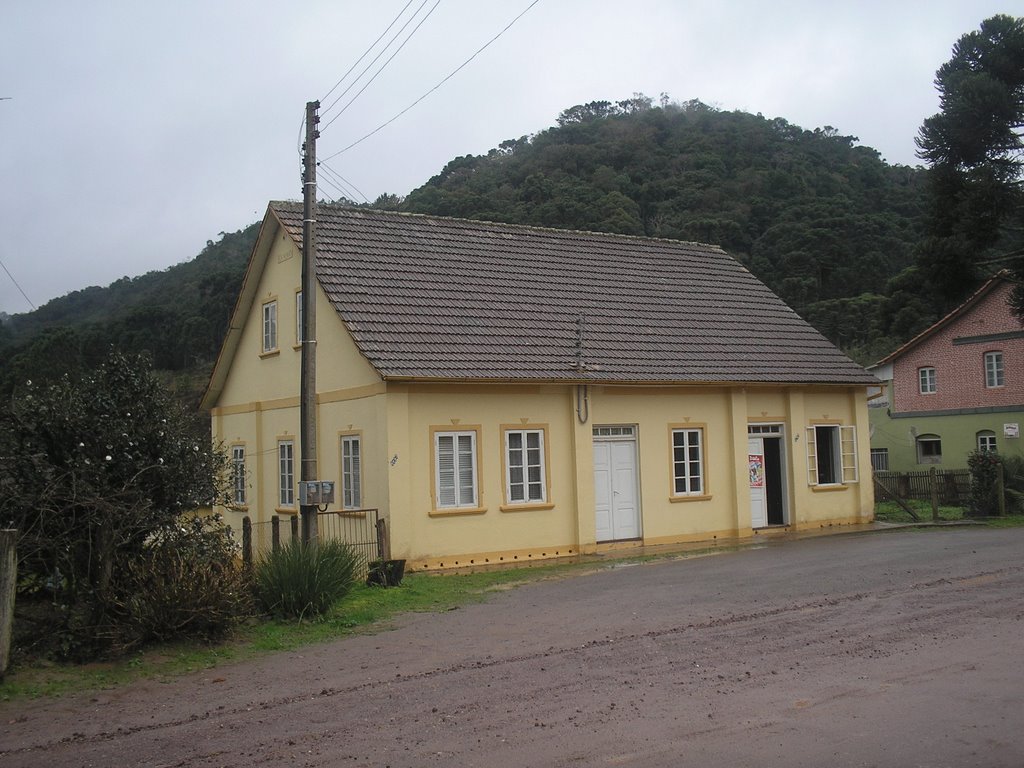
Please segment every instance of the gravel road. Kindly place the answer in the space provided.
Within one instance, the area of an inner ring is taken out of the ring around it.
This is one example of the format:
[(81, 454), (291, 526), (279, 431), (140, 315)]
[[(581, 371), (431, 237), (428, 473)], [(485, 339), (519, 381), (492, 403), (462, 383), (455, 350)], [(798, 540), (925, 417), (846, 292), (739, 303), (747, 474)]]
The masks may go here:
[(0, 766), (488, 766), (887, 766), (941, 768), (1023, 766), (1024, 758), (1024, 529), (961, 528), (846, 535), (783, 542), (714, 556), (612, 567), (497, 593), (489, 602), (439, 614), (404, 616), (389, 630), (199, 673), (167, 683), (146, 682), (109, 691), (48, 701), (0, 705)]

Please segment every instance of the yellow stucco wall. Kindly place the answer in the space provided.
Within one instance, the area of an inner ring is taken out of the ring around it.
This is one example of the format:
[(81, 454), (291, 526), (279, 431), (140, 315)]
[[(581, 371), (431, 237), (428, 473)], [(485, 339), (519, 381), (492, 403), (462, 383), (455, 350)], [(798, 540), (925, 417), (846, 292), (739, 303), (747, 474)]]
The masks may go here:
[[(379, 509), (389, 523), (392, 557), (407, 559), (411, 569), (454, 567), (565, 556), (597, 550), (593, 428), (604, 424), (635, 427), (642, 544), (659, 544), (756, 535), (751, 525), (747, 435), (749, 424), (782, 424), (787, 524), (793, 530), (868, 521), (873, 515), (867, 410), (863, 388), (792, 386), (629, 386), (557, 384), (464, 384), (384, 382), (362, 356), (325, 295), (318, 288), (318, 446), (320, 479), (341, 479), (340, 437), (344, 434), (359, 434), (362, 448), (362, 507)], [(226, 446), (244, 445), (248, 471), (247, 508), (223, 511), (237, 529), (245, 513), (257, 524), (298, 509), (278, 506), (278, 439), (295, 440), (295, 480), (299, 478), (299, 350), (295, 337), (295, 299), (301, 268), (298, 250), (289, 238), (275, 232), (230, 367), (212, 413), (214, 437)], [(434, 483), (433, 433), (471, 429), (476, 430), (480, 504), (472, 510), (438, 510), (432, 495)], [(548, 497), (543, 505), (514, 506), (505, 498), (504, 429), (540, 428), (544, 429)], [(856, 426), (860, 481), (822, 489), (808, 484), (807, 428), (817, 424)], [(694, 498), (673, 496), (671, 428), (703, 428), (704, 492)], [(262, 352), (262, 306), (266, 300), (277, 299), (279, 348), (269, 355)], [(269, 527), (259, 527), (257, 545), (268, 545)]]

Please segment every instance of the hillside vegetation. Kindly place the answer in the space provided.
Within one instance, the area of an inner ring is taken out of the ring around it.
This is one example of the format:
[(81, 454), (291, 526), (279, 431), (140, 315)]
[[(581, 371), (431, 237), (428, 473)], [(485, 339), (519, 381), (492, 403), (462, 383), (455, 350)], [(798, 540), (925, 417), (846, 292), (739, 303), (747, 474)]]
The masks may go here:
[[(723, 112), (696, 101), (679, 104), (637, 96), (624, 102), (594, 102), (565, 110), (555, 126), (528, 137), (505, 141), (485, 155), (459, 157), (405, 199), (383, 194), (373, 206), (419, 213), (699, 241), (722, 245), (833, 341), (861, 362), (869, 362), (933, 321), (942, 308), (925, 296), (913, 270), (914, 250), (922, 238), (927, 202), (925, 170), (885, 164), (876, 151), (829, 127), (807, 131), (784, 120), (741, 112)], [(195, 400), (217, 355), (259, 225), (255, 224), (209, 244), (194, 260), (161, 271), (77, 291), (0, 325), (1, 390), (5, 393), (28, 378), (45, 380), (96, 365), (112, 347), (131, 353), (149, 352), (156, 368), (181, 377), (186, 398)]]
[(924, 170), (885, 164), (876, 151), (831, 128), (808, 131), (782, 120), (741, 112), (720, 112), (698, 101), (657, 105), (639, 95), (623, 103), (595, 102), (565, 110), (554, 127), (531, 137), (505, 141), (486, 155), (457, 157), (441, 173), (408, 196), (400, 208), (413, 212), (698, 241), (722, 245), (830, 339), (863, 359), (924, 327), (935, 317), (927, 303), (885, 297), (890, 280), (914, 263), (913, 250), (922, 237), (927, 199)]

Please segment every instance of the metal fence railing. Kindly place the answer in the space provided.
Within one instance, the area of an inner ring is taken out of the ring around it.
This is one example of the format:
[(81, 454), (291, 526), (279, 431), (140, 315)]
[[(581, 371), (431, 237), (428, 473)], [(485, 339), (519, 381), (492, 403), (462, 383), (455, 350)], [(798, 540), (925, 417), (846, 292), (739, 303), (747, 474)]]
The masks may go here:
[[(386, 528), (377, 508), (354, 510), (319, 512), (317, 522), (319, 541), (338, 540), (346, 543), (359, 555), (361, 575), (365, 577), (370, 561), (387, 559)], [(276, 550), (299, 537), (299, 515), (278, 516), (274, 514), (268, 521), (251, 522), (247, 516), (243, 521), (242, 552), (244, 562), (251, 562), (261, 554)]]

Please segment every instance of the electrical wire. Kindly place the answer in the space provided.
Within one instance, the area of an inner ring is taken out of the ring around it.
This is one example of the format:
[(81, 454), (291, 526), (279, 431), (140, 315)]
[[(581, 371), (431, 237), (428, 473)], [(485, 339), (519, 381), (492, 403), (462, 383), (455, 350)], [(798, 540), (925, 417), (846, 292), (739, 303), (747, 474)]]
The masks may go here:
[[(404, 14), (409, 7), (416, 0), (409, 0), (406, 4), (391, 22), (378, 37), (349, 68), (349, 69), (319, 101), (324, 102), (344, 81), (358, 65), (373, 49), (387, 33)], [(297, 152), (301, 158), (302, 152), (302, 141), (305, 122), (304, 116), (300, 123), (297, 140)], [(429, 0), (424, 0), (424, 5)]]
[(399, 113), (362, 137), (340, 150), (324, 158), (325, 162), (346, 152), (374, 135), (401, 117), (425, 99), (465, 67), (481, 53), (498, 39), (521, 18), (535, 6), (541, 0), (534, 0), (530, 4), (497, 34), (486, 43), (458, 67), (438, 83)]
[(370, 203), (369, 199), (350, 181), (343, 176), (336, 170), (322, 163), (317, 163), (318, 168), (327, 174), (328, 178), (336, 181), (356, 192), (366, 203)]
[(4, 271), (29, 305), (35, 310), (37, 309), (36, 305), (31, 301), (25, 292), (3, 262), (4, 261), (0, 260), (0, 267), (2, 267)]
[[(417, 24), (405, 39), (377, 71), (355, 95), (349, 100), (347, 104), (324, 125), (321, 130), (324, 130), (337, 120), (383, 71), (405, 46), (416, 33), (425, 21), (429, 18), (439, 5), (441, 0), (437, 0), (424, 17)], [(329, 111), (354, 86), (395, 40), (429, 0), (424, 0), (424, 2), (409, 21), (378, 55), (357, 78), (325, 111)]]
[[(321, 99), (321, 102), (326, 101), (356, 67), (362, 61), (404, 14), (414, 0), (409, 0), (398, 14), (380, 35), (352, 65), (349, 69)], [(419, 8), (417, 11), (415, 15), (419, 13)], [(424, 6), (427, 0), (424, 0)]]

